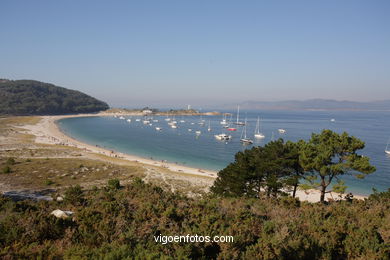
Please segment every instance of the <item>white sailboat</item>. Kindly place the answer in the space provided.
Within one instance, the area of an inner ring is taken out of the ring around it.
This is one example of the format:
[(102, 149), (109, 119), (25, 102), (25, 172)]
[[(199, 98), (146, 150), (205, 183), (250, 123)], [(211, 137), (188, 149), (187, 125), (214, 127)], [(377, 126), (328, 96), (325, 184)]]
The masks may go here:
[(260, 132), (260, 123), (259, 116), (258, 118), (255, 131), (254, 136), (256, 138), (260, 139), (265, 138), (265, 135), (264, 134)]
[(210, 121), (209, 119), (208, 129), (206, 129), (210, 132), (212, 130), (210, 126)]
[(227, 123), (226, 119), (226, 115), (224, 112), (223, 117), (223, 118), (221, 122), (219, 123), (222, 125), (226, 125)]
[(205, 121), (206, 120), (202, 119), (202, 115), (200, 115), (200, 122), (198, 123), (200, 126), (204, 126), (205, 124), (204, 120)]
[(251, 144), (254, 142), (251, 139), (247, 138), (246, 133), (246, 119), (245, 122), (243, 125), (244, 125), (240, 140), (241, 143), (246, 144)]
[(245, 125), (245, 123), (244, 122), (240, 122), (239, 119), (239, 105), (237, 108), (237, 119), (235, 123), (237, 125)]
[(386, 146), (385, 151), (386, 154), (390, 154), (389, 144), (390, 140), (390, 139), (389, 139)]

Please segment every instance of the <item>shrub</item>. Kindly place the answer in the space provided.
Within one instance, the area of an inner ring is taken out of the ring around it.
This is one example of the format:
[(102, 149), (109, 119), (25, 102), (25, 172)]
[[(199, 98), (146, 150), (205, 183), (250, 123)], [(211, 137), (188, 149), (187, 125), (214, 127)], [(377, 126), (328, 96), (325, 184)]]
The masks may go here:
[(44, 184), (48, 186), (54, 184), (54, 181), (50, 180), (51, 179), (46, 179), (44, 183)]
[(2, 172), (6, 174), (7, 173), (11, 173), (12, 170), (11, 169), (8, 165), (4, 167), (2, 171)]
[(79, 184), (75, 186), (72, 186), (68, 188), (65, 192), (65, 202), (69, 203), (73, 205), (81, 205), (83, 204), (85, 200), (84, 199), (83, 192)]
[(11, 157), (7, 159), (6, 164), (9, 165), (14, 165), (16, 162), (14, 158)]
[(116, 190), (120, 188), (120, 181), (117, 179), (112, 179), (108, 180), (108, 188), (111, 189)]

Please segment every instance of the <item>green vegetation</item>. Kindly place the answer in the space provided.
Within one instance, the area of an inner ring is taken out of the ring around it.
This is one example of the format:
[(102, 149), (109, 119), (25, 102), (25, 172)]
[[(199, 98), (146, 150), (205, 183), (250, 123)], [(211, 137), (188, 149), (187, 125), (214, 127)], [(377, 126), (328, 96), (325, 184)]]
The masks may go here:
[[(176, 259), (388, 259), (390, 252), (390, 191), (375, 194), (365, 201), (340, 201), (329, 205), (304, 203), (290, 197), (253, 199), (243, 198), (221, 198), (210, 196), (195, 200), (170, 192), (164, 192), (161, 188), (144, 183), (138, 179), (118, 190), (106, 188), (83, 191), (77, 187), (73, 187), (66, 191), (64, 202), (30, 201), (15, 202), (0, 196), (0, 258), (11, 259), (42, 258), (47, 259), (60, 258), (71, 259)], [(234, 243), (169, 243), (165, 245), (155, 242), (154, 237), (160, 235), (234, 235)], [(49, 213), (56, 209), (69, 210), (74, 212), (73, 216), (66, 219), (58, 219)]]
[(2, 173), (7, 174), (7, 173), (11, 173), (12, 170), (11, 170), (10, 166), (7, 165), (3, 167)]
[(120, 188), (120, 181), (117, 179), (110, 179), (108, 182), (108, 187), (111, 189), (115, 190)]
[[(291, 186), (293, 189), (293, 198), (301, 179), (307, 180), (310, 184), (305, 183), (303, 186), (307, 188), (321, 188), (320, 202), (324, 202), (327, 187), (331, 184), (334, 179), (339, 180), (332, 189), (336, 192), (344, 193), (346, 188), (343, 181), (337, 179), (339, 175), (354, 173), (359, 178), (364, 178), (365, 175), (375, 171), (375, 167), (371, 166), (369, 162), (369, 158), (357, 154), (356, 151), (364, 148), (364, 142), (346, 133), (340, 135), (330, 130), (324, 130), (319, 134), (313, 134), (311, 138), (308, 142), (301, 140), (295, 143), (290, 141), (286, 143), (281, 139), (269, 143), (262, 147), (253, 147), (252, 149), (237, 153), (235, 157), (235, 161), (219, 172), (211, 191), (218, 195), (235, 197), (242, 196), (260, 198), (264, 193), (269, 197), (272, 195), (276, 197), (285, 191), (289, 191)], [(315, 183), (317, 177), (321, 179), (320, 183)]]
[(51, 84), (30, 80), (15, 80), (17, 81), (2, 80), (0, 83), (0, 114), (7, 115), (47, 115), (81, 113), (97, 112), (109, 108), (107, 104), (81, 92), (60, 87)]
[[(375, 167), (369, 164), (369, 158), (356, 153), (357, 150), (363, 149), (365, 145), (364, 142), (357, 138), (349, 135), (345, 132), (341, 135), (329, 130), (324, 130), (319, 134), (312, 134), (311, 138), (308, 142), (303, 144), (299, 159), (302, 166), (306, 171), (313, 172), (320, 178), (320, 183), (314, 186), (321, 186), (321, 195), (320, 199), (322, 203), (324, 200), (327, 187), (331, 184), (332, 180), (337, 178), (338, 176), (354, 172), (358, 178), (363, 178), (367, 175), (375, 171)], [(343, 189), (343, 185), (339, 180), (337, 189)]]

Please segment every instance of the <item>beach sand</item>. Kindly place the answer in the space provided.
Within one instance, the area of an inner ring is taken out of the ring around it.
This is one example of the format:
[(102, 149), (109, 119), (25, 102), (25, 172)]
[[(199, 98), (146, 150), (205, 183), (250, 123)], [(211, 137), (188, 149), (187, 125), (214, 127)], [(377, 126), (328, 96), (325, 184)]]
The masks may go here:
[[(189, 174), (201, 177), (216, 178), (217, 176), (217, 172), (203, 169), (199, 169), (180, 165), (174, 163), (158, 161), (153, 160), (109, 150), (96, 146), (84, 143), (68, 136), (61, 132), (55, 121), (65, 118), (95, 116), (112, 116), (112, 114), (98, 113), (100, 114), (87, 114), (55, 116), (42, 116), (40, 121), (36, 124), (30, 125), (29, 123), (21, 127), (26, 130), (31, 134), (35, 136), (35, 142), (44, 144), (55, 145), (64, 145), (78, 148), (92, 153), (101, 154), (109, 157), (118, 158), (146, 165), (162, 167), (172, 172)], [(296, 194), (301, 201), (318, 202), (320, 197), (320, 191), (315, 189), (307, 191), (298, 190)], [(326, 200), (339, 200), (339, 194), (332, 192), (326, 194)], [(354, 193), (354, 198), (359, 199), (364, 199), (364, 196), (356, 195)]]

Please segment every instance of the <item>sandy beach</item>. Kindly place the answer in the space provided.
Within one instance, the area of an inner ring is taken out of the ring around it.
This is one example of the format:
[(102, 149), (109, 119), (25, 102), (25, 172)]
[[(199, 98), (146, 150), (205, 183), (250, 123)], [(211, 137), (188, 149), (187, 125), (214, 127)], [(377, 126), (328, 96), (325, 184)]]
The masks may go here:
[[(87, 144), (66, 135), (62, 132), (60, 130), (55, 121), (57, 121), (64, 118), (98, 116), (112, 116), (113, 114), (100, 113), (98, 114), (84, 114), (72, 115), (50, 116), (42, 116), (40, 121), (36, 124), (32, 125), (24, 125), (22, 128), (26, 129), (31, 134), (35, 136), (35, 142), (43, 144), (56, 145), (63, 145), (82, 149), (88, 152), (105, 155), (109, 157), (118, 158), (146, 165), (161, 167), (173, 172), (179, 173), (183, 173), (200, 176), (200, 177), (217, 178), (217, 172), (203, 169), (199, 169), (180, 165), (170, 162), (163, 161), (158, 161), (137, 156), (122, 153), (105, 149), (98, 146)], [(308, 190), (310, 191), (297, 190), (297, 196), (301, 201), (318, 202), (320, 197), (320, 192), (317, 190)], [(338, 193), (331, 192), (326, 194), (326, 200), (337, 200), (340, 198)], [(359, 199), (364, 199), (364, 196), (356, 195), (354, 193), (354, 198)]]

